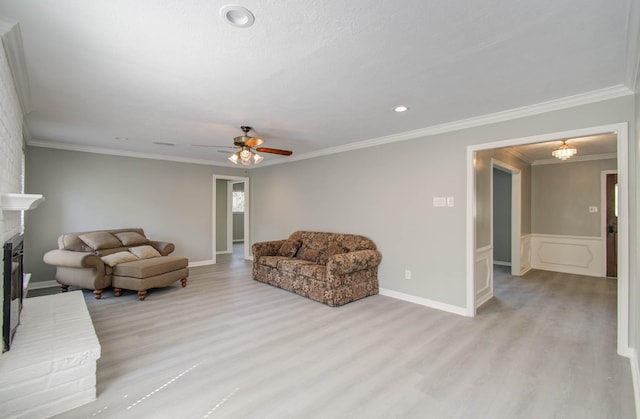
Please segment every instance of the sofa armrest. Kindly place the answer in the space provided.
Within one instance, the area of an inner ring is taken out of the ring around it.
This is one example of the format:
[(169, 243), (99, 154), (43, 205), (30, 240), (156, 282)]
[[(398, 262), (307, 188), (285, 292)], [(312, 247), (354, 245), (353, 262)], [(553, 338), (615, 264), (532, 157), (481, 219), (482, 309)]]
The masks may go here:
[(104, 271), (104, 262), (96, 254), (89, 252), (82, 252), (57, 249), (47, 252), (43, 257), (43, 261), (50, 265), (77, 268), (93, 268), (99, 270)]
[(338, 275), (344, 275), (363, 270), (377, 267), (381, 261), (381, 253), (376, 250), (360, 250), (357, 251), (334, 255), (329, 258), (327, 264), (327, 275), (331, 276)]
[(162, 256), (166, 256), (173, 252), (175, 249), (175, 247), (173, 243), (161, 241), (154, 241), (150, 240), (148, 244), (155, 248)]
[(282, 245), (286, 240), (279, 240), (277, 241), (270, 241), (254, 243), (252, 246), (252, 251), (254, 259), (255, 260), (262, 256), (275, 256)]

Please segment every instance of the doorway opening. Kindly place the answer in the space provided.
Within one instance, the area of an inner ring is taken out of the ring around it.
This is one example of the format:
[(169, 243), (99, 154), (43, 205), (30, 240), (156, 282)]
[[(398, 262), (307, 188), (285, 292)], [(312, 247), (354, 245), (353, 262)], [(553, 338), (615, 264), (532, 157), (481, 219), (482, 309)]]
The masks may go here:
[(628, 324), (629, 318), (629, 274), (628, 270), (629, 235), (628, 231), (629, 219), (629, 183), (628, 179), (629, 173), (627, 156), (628, 152), (628, 123), (614, 124), (546, 134), (469, 146), (467, 148), (467, 284), (467, 302), (465, 314), (472, 317), (476, 314), (477, 304), (480, 300), (477, 291), (482, 288), (483, 272), (486, 268), (486, 264), (478, 263), (478, 254), (486, 249), (476, 247), (476, 235), (478, 222), (484, 208), (477, 208), (476, 159), (476, 152), (520, 145), (554, 141), (561, 138), (574, 138), (598, 135), (604, 133), (616, 133), (617, 148), (618, 198), (617, 258), (618, 262), (617, 267), (618, 274), (617, 289), (617, 350), (619, 355), (630, 357)]
[(250, 221), (249, 178), (232, 176), (213, 175), (212, 211), (213, 215), (212, 224), (212, 238), (213, 248), (212, 261), (216, 264), (217, 254), (234, 254), (241, 253), (244, 259), (251, 259), (250, 250), (250, 233), (249, 229)]

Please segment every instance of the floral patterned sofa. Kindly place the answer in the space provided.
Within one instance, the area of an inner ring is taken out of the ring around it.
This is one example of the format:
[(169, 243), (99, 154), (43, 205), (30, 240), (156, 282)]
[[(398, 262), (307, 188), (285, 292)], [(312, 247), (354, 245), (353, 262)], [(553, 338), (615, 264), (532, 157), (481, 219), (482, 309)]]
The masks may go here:
[(378, 285), (377, 270), (381, 260), (381, 255), (374, 242), (365, 237), (357, 235), (321, 232), (296, 231), (286, 240), (253, 243), (252, 249), (254, 258), (253, 267), (253, 278), (257, 280), (298, 294), (331, 306), (340, 306), (368, 296), (378, 294), (379, 289)]

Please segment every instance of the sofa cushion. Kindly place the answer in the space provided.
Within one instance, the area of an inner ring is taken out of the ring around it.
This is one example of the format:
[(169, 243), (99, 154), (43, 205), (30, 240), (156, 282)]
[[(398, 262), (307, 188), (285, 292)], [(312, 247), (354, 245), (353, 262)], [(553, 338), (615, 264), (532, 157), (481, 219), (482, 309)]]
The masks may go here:
[(113, 234), (121, 241), (122, 245), (127, 246), (134, 246), (144, 244), (146, 244), (150, 241), (145, 237), (137, 232), (130, 231), (118, 232)]
[(278, 251), (276, 256), (282, 256), (292, 258), (294, 257), (300, 248), (301, 244), (300, 240), (286, 240), (282, 245)]
[(296, 259), (282, 258), (278, 263), (277, 269), (282, 271), (291, 273), (295, 274), (299, 273), (301, 267), (308, 264), (312, 264), (314, 262), (309, 261)]
[(314, 278), (321, 281), (326, 281), (326, 266), (314, 264), (306, 264), (301, 266), (300, 265), (299, 274), (303, 276)]
[(107, 248), (122, 247), (121, 241), (111, 233), (104, 231), (97, 231), (95, 232), (85, 233), (78, 236), (86, 245), (90, 247), (94, 250), (98, 250)]
[(120, 263), (128, 262), (138, 260), (138, 257), (128, 251), (122, 251), (115, 253), (111, 254), (101, 257), (102, 261), (109, 266), (113, 267)]
[(258, 261), (258, 264), (268, 266), (273, 268), (277, 268), (280, 261), (287, 258), (283, 256), (261, 256)]
[(117, 265), (113, 268), (113, 275), (140, 278), (145, 278), (188, 267), (188, 259), (180, 257), (166, 256), (160, 256), (162, 257), (147, 259), (142, 259), (135, 261), (122, 263)]
[(318, 259), (318, 264), (322, 265), (326, 265), (330, 257), (339, 254), (347, 253), (347, 249), (337, 244), (329, 244), (328, 248), (323, 252), (320, 255)]
[(136, 256), (141, 259), (147, 259), (151, 258), (160, 257), (161, 255), (156, 249), (149, 245), (138, 246), (129, 248), (129, 251)]
[(321, 250), (302, 245), (295, 257), (302, 260), (309, 261), (315, 263), (317, 262), (320, 256), (320, 251)]

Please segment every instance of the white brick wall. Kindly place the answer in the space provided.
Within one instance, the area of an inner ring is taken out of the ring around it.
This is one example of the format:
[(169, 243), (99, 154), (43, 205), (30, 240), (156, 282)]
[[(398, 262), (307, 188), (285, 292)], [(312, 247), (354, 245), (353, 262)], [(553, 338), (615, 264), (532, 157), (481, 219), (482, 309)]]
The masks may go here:
[[(46, 418), (95, 400), (96, 394), (96, 370), (97, 360), (100, 356), (100, 347), (81, 291), (69, 293), (25, 299), (19, 326), (10, 350), (0, 356), (0, 417), (5, 418)], [(23, 115), (4, 45), (0, 49), (0, 194), (22, 192), (23, 127)], [(0, 211), (0, 244), (21, 231), (21, 213), (17, 211)], [(5, 36), (6, 25), (0, 25), (0, 36)], [(0, 308), (3, 294), (0, 272)], [(8, 30), (18, 30), (15, 26)]]
[[(0, 48), (0, 193), (22, 192), (21, 187), (23, 137), (22, 127), (23, 117), (18, 97), (4, 48)], [(14, 211), (0, 211), (0, 244), (4, 243), (7, 239), (20, 232), (21, 228), (20, 217), (20, 212)], [(3, 292), (1, 280), (0, 283), (0, 306), (1, 308)], [(0, 324), (2, 321), (2, 316), (0, 316)]]
[(25, 301), (21, 325), (17, 330), (11, 349), (0, 358), (0, 405), (2, 418), (46, 418), (74, 408), (95, 400), (96, 394), (96, 368), (101, 349), (81, 291), (65, 293), (40, 297), (30, 298)]

